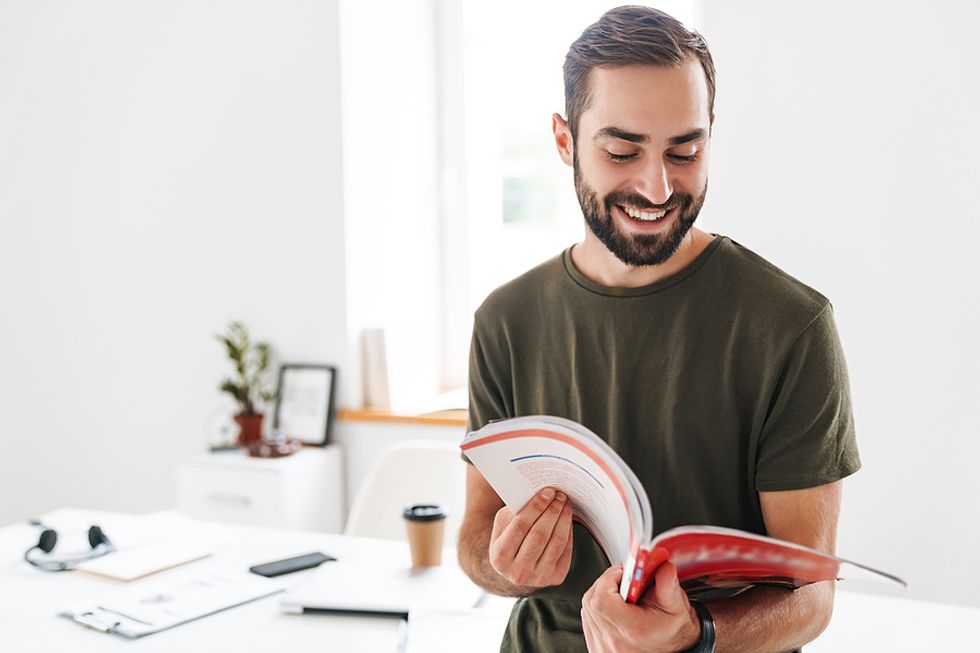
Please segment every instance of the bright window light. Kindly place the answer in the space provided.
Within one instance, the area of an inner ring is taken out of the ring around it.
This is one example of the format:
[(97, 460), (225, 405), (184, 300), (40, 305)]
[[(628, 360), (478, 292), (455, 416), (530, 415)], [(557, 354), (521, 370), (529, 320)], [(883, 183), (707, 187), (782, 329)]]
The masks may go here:
[[(455, 125), (456, 133), (444, 133), (444, 141), (455, 150), (465, 172), (458, 185), (466, 191), (446, 196), (445, 221), (465, 220), (465, 230), (449, 224), (445, 244), (456, 249), (446, 257), (446, 368), (444, 379), (464, 379), (471, 314), (493, 289), (582, 239), (584, 226), (573, 187), (572, 172), (558, 157), (551, 131), (552, 113), (564, 114), (562, 67), (569, 45), (607, 10), (621, 4), (601, 1), (551, 2), (462, 0), (451, 5), (452, 20), (441, 22), (445, 31), (455, 25), (460, 37), (443, 42), (442, 57), (452, 57), (458, 68), (443, 69), (443, 102), (448, 125)], [(670, 0), (657, 6), (694, 28), (696, 0)], [(460, 111), (462, 119), (452, 119)]]

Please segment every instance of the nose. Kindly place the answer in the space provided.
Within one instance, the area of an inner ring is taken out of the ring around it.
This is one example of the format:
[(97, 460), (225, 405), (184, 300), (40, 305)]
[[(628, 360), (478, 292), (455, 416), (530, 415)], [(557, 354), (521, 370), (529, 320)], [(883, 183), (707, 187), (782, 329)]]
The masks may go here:
[(652, 202), (659, 205), (666, 203), (671, 196), (673, 191), (670, 177), (664, 161), (651, 157), (648, 162), (639, 172), (639, 177), (635, 182), (635, 189)]

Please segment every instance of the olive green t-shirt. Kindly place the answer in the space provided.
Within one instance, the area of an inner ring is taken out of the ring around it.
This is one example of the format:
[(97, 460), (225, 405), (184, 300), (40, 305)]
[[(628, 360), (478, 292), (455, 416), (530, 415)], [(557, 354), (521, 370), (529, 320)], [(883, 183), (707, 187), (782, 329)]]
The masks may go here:
[[(609, 443), (635, 472), (649, 494), (655, 534), (682, 524), (720, 525), (766, 534), (758, 492), (809, 488), (839, 480), (859, 469), (845, 362), (828, 299), (729, 238), (718, 235), (693, 262), (677, 274), (642, 288), (607, 288), (588, 280), (573, 266), (569, 249), (494, 291), (476, 312), (470, 359), (469, 431), (478, 429), (491, 420), (534, 414), (555, 415), (580, 422)], [(610, 564), (582, 526), (574, 526), (572, 566), (563, 584), (542, 590), (516, 604), (501, 645), (504, 651), (586, 651), (580, 620), (581, 596)]]

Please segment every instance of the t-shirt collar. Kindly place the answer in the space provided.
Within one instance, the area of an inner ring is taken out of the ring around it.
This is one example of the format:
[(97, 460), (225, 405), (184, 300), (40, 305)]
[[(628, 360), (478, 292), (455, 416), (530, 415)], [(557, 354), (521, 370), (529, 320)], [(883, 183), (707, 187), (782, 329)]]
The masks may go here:
[(603, 286), (587, 278), (577, 269), (573, 263), (571, 255), (572, 245), (561, 254), (562, 265), (566, 273), (573, 282), (584, 289), (597, 294), (612, 297), (635, 297), (648, 295), (665, 289), (681, 282), (696, 273), (722, 244), (728, 241), (727, 237), (712, 233), (714, 237), (711, 243), (688, 265), (673, 275), (644, 286), (627, 288)]

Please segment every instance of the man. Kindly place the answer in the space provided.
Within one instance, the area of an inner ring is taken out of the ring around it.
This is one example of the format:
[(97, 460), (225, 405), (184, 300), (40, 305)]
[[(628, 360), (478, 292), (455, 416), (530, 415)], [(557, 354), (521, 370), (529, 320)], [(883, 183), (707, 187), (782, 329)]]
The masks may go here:
[[(713, 63), (704, 40), (664, 13), (641, 7), (621, 7), (607, 13), (572, 45), (564, 66), (567, 120), (556, 114), (552, 126), (559, 154), (574, 170), (575, 185), (587, 227), (584, 241), (493, 292), (477, 312), (471, 353), (469, 429), (478, 429), (491, 420), (527, 414), (551, 414), (577, 420), (607, 440), (635, 472), (650, 494), (656, 533), (681, 524), (712, 524), (739, 528), (834, 552), (842, 479), (859, 469), (845, 365), (828, 300), (730, 239), (706, 233), (693, 226), (705, 198), (715, 82)], [(546, 489), (514, 515), (472, 466), (468, 470), (467, 507), (459, 543), (460, 562), (474, 581), (493, 593), (518, 597), (501, 648), (514, 651), (790, 651), (814, 639), (830, 620), (834, 589), (832, 583), (819, 583), (794, 591), (758, 587), (735, 596), (714, 594), (692, 603), (679, 587), (674, 566), (664, 565), (639, 605), (626, 605), (617, 593), (622, 568), (611, 567), (587, 532), (571, 520), (571, 509), (562, 493)]]

